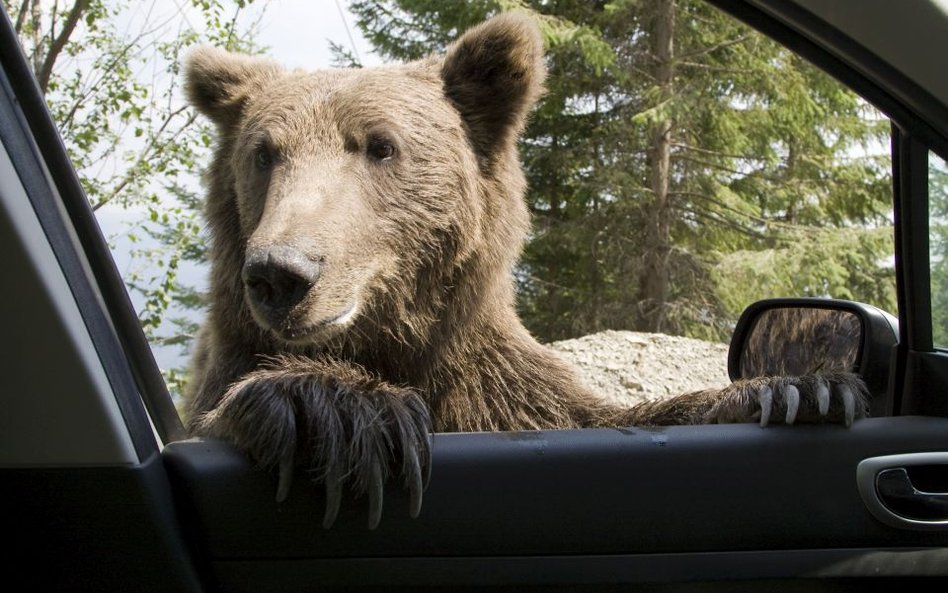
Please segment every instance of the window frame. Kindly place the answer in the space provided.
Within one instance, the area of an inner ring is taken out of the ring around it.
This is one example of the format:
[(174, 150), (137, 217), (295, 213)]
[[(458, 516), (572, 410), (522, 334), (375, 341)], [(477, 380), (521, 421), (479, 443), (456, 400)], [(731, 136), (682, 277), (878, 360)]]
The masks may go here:
[[(0, 63), (3, 67), (5, 91), (16, 101), (17, 109), (5, 115), (4, 124), (21, 128), (9, 134), (10, 141), (20, 144), (10, 151), (17, 168), (32, 173), (22, 173), (30, 199), (56, 255), (80, 304), (84, 320), (91, 333), (99, 355), (107, 365), (109, 379), (116, 383), (119, 404), (126, 422), (135, 427), (136, 448), (145, 456), (155, 441), (149, 423), (153, 423), (162, 443), (186, 438), (186, 433), (142, 329), (110, 250), (91, 208), (21, 46), (12, 26), (0, 28)], [(27, 163), (23, 159), (35, 159), (37, 164)], [(147, 417), (140, 409), (143, 403), (147, 412)]]

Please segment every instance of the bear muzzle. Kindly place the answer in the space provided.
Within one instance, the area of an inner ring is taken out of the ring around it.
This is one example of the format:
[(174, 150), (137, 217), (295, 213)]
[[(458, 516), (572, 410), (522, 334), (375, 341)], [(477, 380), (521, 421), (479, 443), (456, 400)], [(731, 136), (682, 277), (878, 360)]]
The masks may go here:
[(300, 250), (287, 245), (269, 245), (248, 248), (242, 272), (242, 278), (252, 305), (267, 319), (272, 322), (285, 318), (293, 308), (300, 304), (317, 281), (320, 275), (320, 263), (313, 260)]

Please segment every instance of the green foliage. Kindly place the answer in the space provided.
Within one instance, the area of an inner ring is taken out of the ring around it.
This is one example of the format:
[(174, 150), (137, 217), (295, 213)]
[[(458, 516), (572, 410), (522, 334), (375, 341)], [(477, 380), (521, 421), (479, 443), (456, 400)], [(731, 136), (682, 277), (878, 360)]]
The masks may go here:
[(948, 350), (948, 164), (935, 154), (930, 154), (929, 158), (930, 244), (930, 269), (933, 328), (933, 340), (936, 347)]
[(894, 263), (890, 260), (880, 261), (879, 254), (892, 250), (892, 231), (886, 227), (870, 230), (851, 228), (820, 228), (795, 226), (782, 230), (777, 247), (769, 249), (737, 251), (721, 256), (712, 272), (719, 284), (725, 305), (731, 310), (739, 310), (751, 302), (777, 294), (819, 297), (832, 296), (845, 299), (879, 303), (894, 302), (896, 297), (892, 280)]
[[(199, 219), (200, 188), (195, 174), (206, 160), (212, 133), (183, 102), (179, 69), (185, 49), (199, 42), (250, 52), (255, 24), (245, 25), (238, 19), (247, 0), (194, 0), (178, 3), (140, 3), (129, 0), (27, 0), (4, 0), (39, 82), (91, 205), (99, 217), (125, 221), (127, 228), (109, 239), (113, 246), (126, 251), (117, 257), (129, 260), (123, 274), (134, 301), (140, 304), (139, 315), (145, 333), (154, 346), (187, 349), (194, 333), (194, 322), (186, 316), (169, 319), (169, 313), (203, 306), (194, 287), (183, 285), (179, 275), (183, 265), (204, 259)], [(163, 369), (173, 390), (180, 388), (184, 373), (175, 369)], [(50, 73), (44, 85), (44, 72)]]
[[(887, 147), (888, 121), (848, 90), (790, 52), (699, 0), (658, 1), (509, 0), (445, 3), (432, 0), (387, 0), (351, 2), (359, 27), (382, 56), (410, 60), (441, 49), (461, 31), (497, 12), (510, 9), (531, 11), (539, 20), (548, 46), (548, 91), (533, 117), (520, 149), (530, 185), (528, 199), (534, 218), (534, 232), (517, 275), (520, 312), (529, 328), (542, 339), (561, 339), (604, 329), (650, 329), (711, 339), (726, 339), (739, 312), (751, 301), (768, 296), (819, 295), (867, 301), (894, 312), (896, 305), (892, 264), (891, 185)], [(657, 52), (662, 10), (673, 10), (671, 56), (665, 62)], [(657, 270), (667, 278), (648, 295), (642, 290)], [(660, 150), (667, 150), (669, 168), (659, 171)]]

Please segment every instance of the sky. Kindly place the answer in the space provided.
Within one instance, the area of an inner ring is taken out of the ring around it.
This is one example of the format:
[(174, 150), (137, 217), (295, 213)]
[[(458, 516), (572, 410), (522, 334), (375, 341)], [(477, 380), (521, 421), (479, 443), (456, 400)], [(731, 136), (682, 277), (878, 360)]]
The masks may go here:
[(250, 14), (256, 16), (261, 10), (263, 14), (258, 42), (268, 48), (266, 54), (288, 67), (297, 68), (321, 68), (331, 66), (331, 55), (328, 40), (353, 48), (365, 66), (381, 63), (380, 59), (371, 52), (371, 47), (360, 35), (353, 16), (347, 12), (345, 0), (275, 0), (258, 4), (259, 0), (249, 7)]

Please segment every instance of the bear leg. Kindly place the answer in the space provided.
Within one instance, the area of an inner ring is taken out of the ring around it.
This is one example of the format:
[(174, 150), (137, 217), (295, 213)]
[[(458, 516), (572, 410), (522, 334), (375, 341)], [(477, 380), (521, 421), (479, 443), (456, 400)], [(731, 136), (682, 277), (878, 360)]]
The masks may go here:
[(417, 392), (410, 389), (391, 385), (372, 376), (356, 365), (340, 361), (289, 356), (268, 359), (265, 366), (245, 375), (230, 387), (215, 408), (196, 419), (197, 433), (230, 441), (250, 456), (262, 469), (279, 469), (277, 500), (282, 501), (288, 494), (294, 469), (303, 466), (326, 486), (327, 502), (323, 525), (328, 528), (336, 518), (342, 497), (342, 487), (347, 484), (359, 495), (366, 494), (369, 499), (369, 529), (377, 526), (381, 517), (384, 482), (395, 475), (410, 493), (410, 513), (414, 518), (419, 513), (424, 489), (430, 476), (430, 444), (431, 422), (427, 407)]

